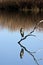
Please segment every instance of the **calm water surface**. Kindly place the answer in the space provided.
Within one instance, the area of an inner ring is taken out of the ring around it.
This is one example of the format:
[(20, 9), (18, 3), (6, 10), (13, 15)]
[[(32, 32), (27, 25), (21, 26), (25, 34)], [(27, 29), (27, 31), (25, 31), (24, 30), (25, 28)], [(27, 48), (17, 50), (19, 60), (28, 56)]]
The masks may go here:
[[(24, 18), (21, 18), (22, 16), (21, 17), (19, 16), (19, 20), (17, 16), (16, 19), (14, 18), (15, 16), (13, 15), (12, 17), (8, 15), (7, 16), (3, 14), (0, 15), (0, 65), (37, 65), (33, 59), (32, 56), (31, 56), (25, 51), (24, 56), (23, 56), (23, 59), (20, 59), (20, 50), (21, 50), (21, 47), (18, 45), (18, 43), (17, 43), (21, 39), (21, 36), (19, 30), (20, 30), (20, 27), (24, 27), (25, 36), (27, 34), (33, 29), (32, 27), (34, 27), (35, 24), (36, 22), (34, 22), (34, 17), (32, 18), (32, 16), (28, 16), (28, 18), (26, 18), (27, 16), (26, 17), (23, 16)], [(43, 60), (38, 61), (38, 59), (42, 58), (43, 59), (43, 50), (40, 51), (39, 53), (37, 50), (39, 50), (39, 49), (43, 49), (43, 25), (41, 23), (40, 26), (37, 28), (37, 30), (35, 30), (33, 34), (35, 34), (36, 35), (36, 37), (32, 37), (32, 36), (27, 37), (24, 41), (22, 41), (22, 44), (29, 50), (31, 51), (37, 51), (37, 53), (34, 54), (36, 59), (37, 59), (38, 62), (40, 65), (43, 65)], [(42, 17), (38, 15), (38, 21), (43, 19), (43, 16)], [(22, 22), (26, 20), (25, 25), (24, 22)], [(35, 21), (37, 21), (37, 18), (35, 18), (36, 20)], [(29, 19), (30, 23), (28, 22)], [(21, 20), (21, 23), (20, 23), (20, 20)], [(26, 25), (26, 22), (27, 22), (27, 25)], [(9, 24), (12, 23), (12, 25)], [(10, 17), (8, 18), (8, 16)], [(5, 16), (3, 17), (3, 16)], [(31, 17), (29, 18), (29, 17)], [(15, 22), (15, 21), (17, 21)], [(3, 22), (5, 22), (3, 23)], [(11, 22), (9, 23), (9, 22)], [(12, 22), (14, 22), (12, 23)], [(14, 23), (14, 25), (13, 24)], [(17, 15), (18, 16), (18, 15)], [(6, 17), (5, 17), (6, 16)], [(37, 16), (36, 16), (37, 17)], [(12, 19), (11, 18), (12, 18)], [(11, 20), (10, 19), (11, 19)], [(6, 22), (5, 21), (6, 21)], [(33, 23), (34, 22), (34, 23)], [(29, 24), (29, 25), (28, 25)], [(12, 27), (11, 27), (12, 26)]]

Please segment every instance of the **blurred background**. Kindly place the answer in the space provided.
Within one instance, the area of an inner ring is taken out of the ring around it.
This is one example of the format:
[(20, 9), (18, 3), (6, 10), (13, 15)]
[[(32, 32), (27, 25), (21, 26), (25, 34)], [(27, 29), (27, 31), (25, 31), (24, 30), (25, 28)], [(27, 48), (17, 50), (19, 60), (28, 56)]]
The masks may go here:
[[(34, 1), (30, 0), (0, 0), (0, 65), (37, 65), (31, 56), (25, 51), (24, 50), (24, 55), (22, 59), (20, 59), (20, 54), (21, 48), (18, 44), (18, 42), (21, 38), (20, 32), (20, 28), (23, 28), (24, 30), (24, 35), (26, 35), (31, 31), (32, 31), (34, 27), (36, 24), (37, 23), (42, 20), (43, 20), (43, 0), (32, 0)], [(33, 51), (34, 51), (38, 52), (34, 54), (34, 55), (37, 60), (39, 64), (39, 65), (43, 65), (43, 60), (39, 60), (39, 59), (43, 59), (43, 22), (39, 24), (39, 25), (33, 33), (35, 36), (36, 34), (36, 37), (32, 37), (30, 36), (23, 41), (22, 42), (22, 43), (28, 50), (32, 52)], [(40, 50), (41, 48), (41, 51), (36, 51), (38, 50)]]

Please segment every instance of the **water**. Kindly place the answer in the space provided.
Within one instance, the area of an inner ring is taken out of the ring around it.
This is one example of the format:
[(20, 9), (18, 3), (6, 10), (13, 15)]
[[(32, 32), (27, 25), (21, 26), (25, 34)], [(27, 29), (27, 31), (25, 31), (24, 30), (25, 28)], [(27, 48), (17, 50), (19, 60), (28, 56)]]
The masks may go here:
[[(25, 28), (24, 29), (24, 32), (26, 36), (34, 27), (37, 22), (43, 19), (43, 15), (41, 14), (36, 15), (30, 14), (28, 16), (25, 14), (26, 15), (20, 14), (14, 14), (10, 13), (12, 14), (5, 13), (1, 13), (0, 16), (0, 65), (37, 65), (30, 54), (29, 54), (25, 51), (24, 50), (24, 55), (22, 59), (20, 59), (20, 52), (21, 48), (18, 43), (18, 42), (21, 38), (20, 32), (19, 32), (21, 27)], [(37, 60), (39, 64), (39, 65), (43, 65), (43, 60), (39, 60), (40, 58), (43, 59), (43, 24), (42, 22), (34, 32), (33, 34), (37, 36), (36, 37), (32, 36), (27, 37), (26, 39), (21, 42), (23, 46), (24, 45), (29, 51), (33, 52), (36, 51), (36, 53), (33, 53), (33, 54)]]

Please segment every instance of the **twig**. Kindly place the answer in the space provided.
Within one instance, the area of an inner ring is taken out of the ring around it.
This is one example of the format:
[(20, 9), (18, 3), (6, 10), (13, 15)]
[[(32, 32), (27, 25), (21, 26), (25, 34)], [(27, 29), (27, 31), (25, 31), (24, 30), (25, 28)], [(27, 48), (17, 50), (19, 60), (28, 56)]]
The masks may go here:
[(36, 37), (36, 36), (32, 34), (29, 34), (27, 35), (21, 39), (20, 40), (18, 43), (22, 41), (28, 37), (28, 36), (32, 36)]
[(31, 52), (26, 49), (26, 47), (25, 47), (21, 44), (20, 43), (20, 42), (17, 43), (21, 46), (20, 47), (24, 48), (24, 50), (30, 54), (33, 58), (37, 65), (39, 65), (39, 64), (34, 56)]
[(42, 49), (43, 51), (43, 48), (36, 51), (30, 53), (36, 53), (41, 51)]
[(39, 24), (43, 22), (43, 20), (42, 20), (37, 23), (36, 24), (34, 28), (33, 29), (29, 34), (33, 33), (35, 30), (39, 25)]

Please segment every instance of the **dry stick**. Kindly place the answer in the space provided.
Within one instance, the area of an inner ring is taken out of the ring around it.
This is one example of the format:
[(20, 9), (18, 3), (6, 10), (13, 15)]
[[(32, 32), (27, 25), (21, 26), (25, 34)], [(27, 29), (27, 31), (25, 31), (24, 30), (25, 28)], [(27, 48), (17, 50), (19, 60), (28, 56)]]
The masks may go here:
[(32, 34), (38, 26), (39, 24), (43, 22), (43, 20), (39, 21), (41, 22), (36, 23), (36, 24), (33, 30), (28, 34), (19, 41), (20, 42), (27, 38), (28, 36), (32, 36), (36, 37), (36, 36)]
[(26, 49), (26, 46), (25, 48), (22, 44), (21, 45), (19, 41), (18, 43), (23, 49), (24, 47), (24, 50), (30, 54), (33, 58), (37, 65), (39, 65), (39, 64), (34, 56), (31, 52)]
[(42, 50), (43, 50), (43, 48), (38, 50), (37, 50), (33, 52), (30, 53), (36, 53), (41, 51)]
[(35, 31), (35, 30), (39, 24), (43, 22), (43, 20), (41, 20), (41, 21), (37, 23), (32, 31), (22, 39), (21, 38), (19, 42), (17, 43), (26, 50), (24, 51), (26, 51), (32, 56), (34, 60), (37, 64), (38, 65), (39, 65), (39, 64), (33, 54), (29, 51), (22, 45), (19, 43), (24, 40), (29, 36), (36, 36), (31, 34)]
[(28, 37), (28, 36), (32, 36), (36, 37), (36, 36), (32, 34), (29, 34), (24, 37), (25, 38), (20, 39), (20, 41), (18, 43), (22, 41)]
[(35, 51), (31, 51), (32, 54), (34, 54), (43, 50), (43, 48), (41, 49), (39, 49)]
[(37, 23), (36, 24), (34, 28), (29, 34), (33, 33), (38, 26), (39, 24), (43, 22), (43, 20), (42, 20)]

